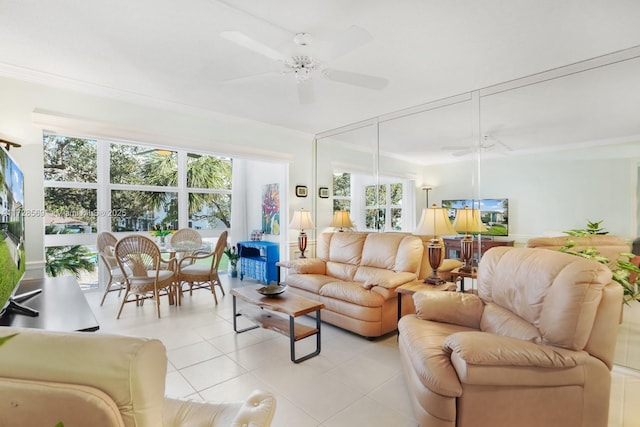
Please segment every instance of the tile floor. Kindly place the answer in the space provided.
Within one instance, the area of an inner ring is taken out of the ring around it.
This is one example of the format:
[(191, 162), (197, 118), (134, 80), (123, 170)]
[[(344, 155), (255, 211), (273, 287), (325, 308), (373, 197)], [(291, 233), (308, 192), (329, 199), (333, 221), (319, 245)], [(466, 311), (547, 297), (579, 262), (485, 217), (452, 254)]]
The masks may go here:
[[(157, 319), (153, 303), (140, 307), (127, 303), (119, 320), (115, 319), (119, 303), (118, 293), (109, 293), (103, 306), (99, 306), (101, 293), (94, 291), (86, 294), (101, 327), (99, 333), (113, 333), (158, 338), (166, 345), (169, 360), (165, 391), (168, 396), (212, 401), (243, 400), (253, 389), (260, 388), (273, 392), (277, 400), (277, 409), (272, 425), (276, 427), (350, 427), (354, 426), (383, 427), (416, 426), (401, 371), (396, 336), (392, 335), (371, 341), (327, 324), (322, 326), (322, 350), (320, 355), (298, 364), (290, 362), (288, 338), (273, 331), (257, 329), (241, 334), (234, 334), (232, 322), (232, 299), (230, 295), (220, 298), (219, 306), (214, 306), (212, 297), (207, 291), (198, 290), (190, 297), (186, 294), (181, 307), (168, 306), (166, 299), (162, 300), (161, 319)], [(616, 367), (613, 372), (609, 427), (640, 427), (640, 407), (637, 403), (640, 392), (640, 372)], [(257, 283), (249, 279), (242, 281), (221, 276), (226, 288)], [(312, 338), (299, 343), (299, 355), (311, 351), (316, 341)], [(305, 318), (311, 325), (313, 319)]]

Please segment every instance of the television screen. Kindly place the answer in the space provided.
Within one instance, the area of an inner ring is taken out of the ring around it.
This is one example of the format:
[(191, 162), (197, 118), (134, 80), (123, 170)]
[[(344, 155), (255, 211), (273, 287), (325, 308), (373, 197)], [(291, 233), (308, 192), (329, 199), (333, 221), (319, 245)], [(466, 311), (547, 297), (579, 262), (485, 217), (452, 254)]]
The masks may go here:
[(21, 170), (5, 149), (0, 147), (0, 233), (1, 238), (0, 245), (0, 316), (4, 313), (10, 299), (13, 295), (25, 271), (25, 263), (24, 240), (25, 236), (23, 208), (24, 204), (24, 176)]
[(503, 198), (499, 199), (485, 199), (477, 200), (469, 199), (447, 200), (442, 200), (442, 207), (448, 209), (448, 215), (452, 223), (455, 218), (457, 209), (462, 209), (466, 206), (472, 209), (480, 209), (481, 220), (488, 231), (479, 234), (490, 236), (508, 236), (508, 198)]

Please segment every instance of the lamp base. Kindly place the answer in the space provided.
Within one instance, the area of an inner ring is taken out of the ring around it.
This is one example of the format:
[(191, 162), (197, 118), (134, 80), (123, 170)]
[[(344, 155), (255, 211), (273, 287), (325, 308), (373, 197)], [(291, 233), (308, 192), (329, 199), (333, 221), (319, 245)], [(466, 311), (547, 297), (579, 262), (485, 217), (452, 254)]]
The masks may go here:
[(435, 273), (428, 277), (424, 279), (424, 283), (434, 285), (439, 285), (445, 283), (446, 281), (437, 275), (437, 271)]
[(305, 232), (301, 231), (298, 237), (298, 244), (301, 254), (298, 258), (306, 258), (305, 253), (305, 252), (307, 245), (307, 236)]
[(474, 273), (476, 272), (476, 268), (469, 264), (466, 264), (464, 265), (458, 269), (459, 272), (468, 273)]
[(431, 275), (424, 279), (424, 283), (435, 285), (445, 283), (445, 280), (438, 276), (438, 269), (442, 261), (442, 246), (439, 240), (433, 237), (427, 247), (429, 264), (432, 270)]
[(473, 256), (473, 236), (467, 233), (462, 239), (461, 242), (461, 257), (464, 264), (463, 266), (459, 268), (459, 272), (469, 273), (473, 272), (474, 268), (471, 264), (471, 259)]

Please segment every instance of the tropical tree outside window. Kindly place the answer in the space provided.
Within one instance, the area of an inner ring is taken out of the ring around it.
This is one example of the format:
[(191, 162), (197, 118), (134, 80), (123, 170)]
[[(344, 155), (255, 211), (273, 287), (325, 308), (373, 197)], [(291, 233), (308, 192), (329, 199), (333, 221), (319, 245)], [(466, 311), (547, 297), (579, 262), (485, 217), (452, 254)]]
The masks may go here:
[(189, 200), (189, 226), (196, 229), (210, 229), (222, 227), (231, 228), (231, 201), (232, 179), (232, 160), (228, 158), (190, 153), (187, 156), (187, 184)]
[(44, 217), (46, 234), (87, 233), (92, 233), (96, 231), (97, 225), (95, 212), (97, 208), (97, 141), (86, 139), (68, 137), (50, 134), (45, 134), (43, 139), (44, 147), (45, 210)]

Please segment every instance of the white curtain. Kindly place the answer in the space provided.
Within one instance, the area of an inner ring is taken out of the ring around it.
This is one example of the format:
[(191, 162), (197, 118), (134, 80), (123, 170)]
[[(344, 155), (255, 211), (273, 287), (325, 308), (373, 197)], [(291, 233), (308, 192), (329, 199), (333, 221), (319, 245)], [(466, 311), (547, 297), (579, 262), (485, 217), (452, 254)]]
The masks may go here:
[(246, 160), (242, 159), (233, 159), (232, 184), (232, 195), (231, 218), (231, 228), (229, 232), (229, 240), (230, 244), (234, 245), (239, 241), (244, 241), (248, 239), (247, 220), (247, 202), (246, 197), (247, 193), (246, 188), (247, 183), (246, 174)]

